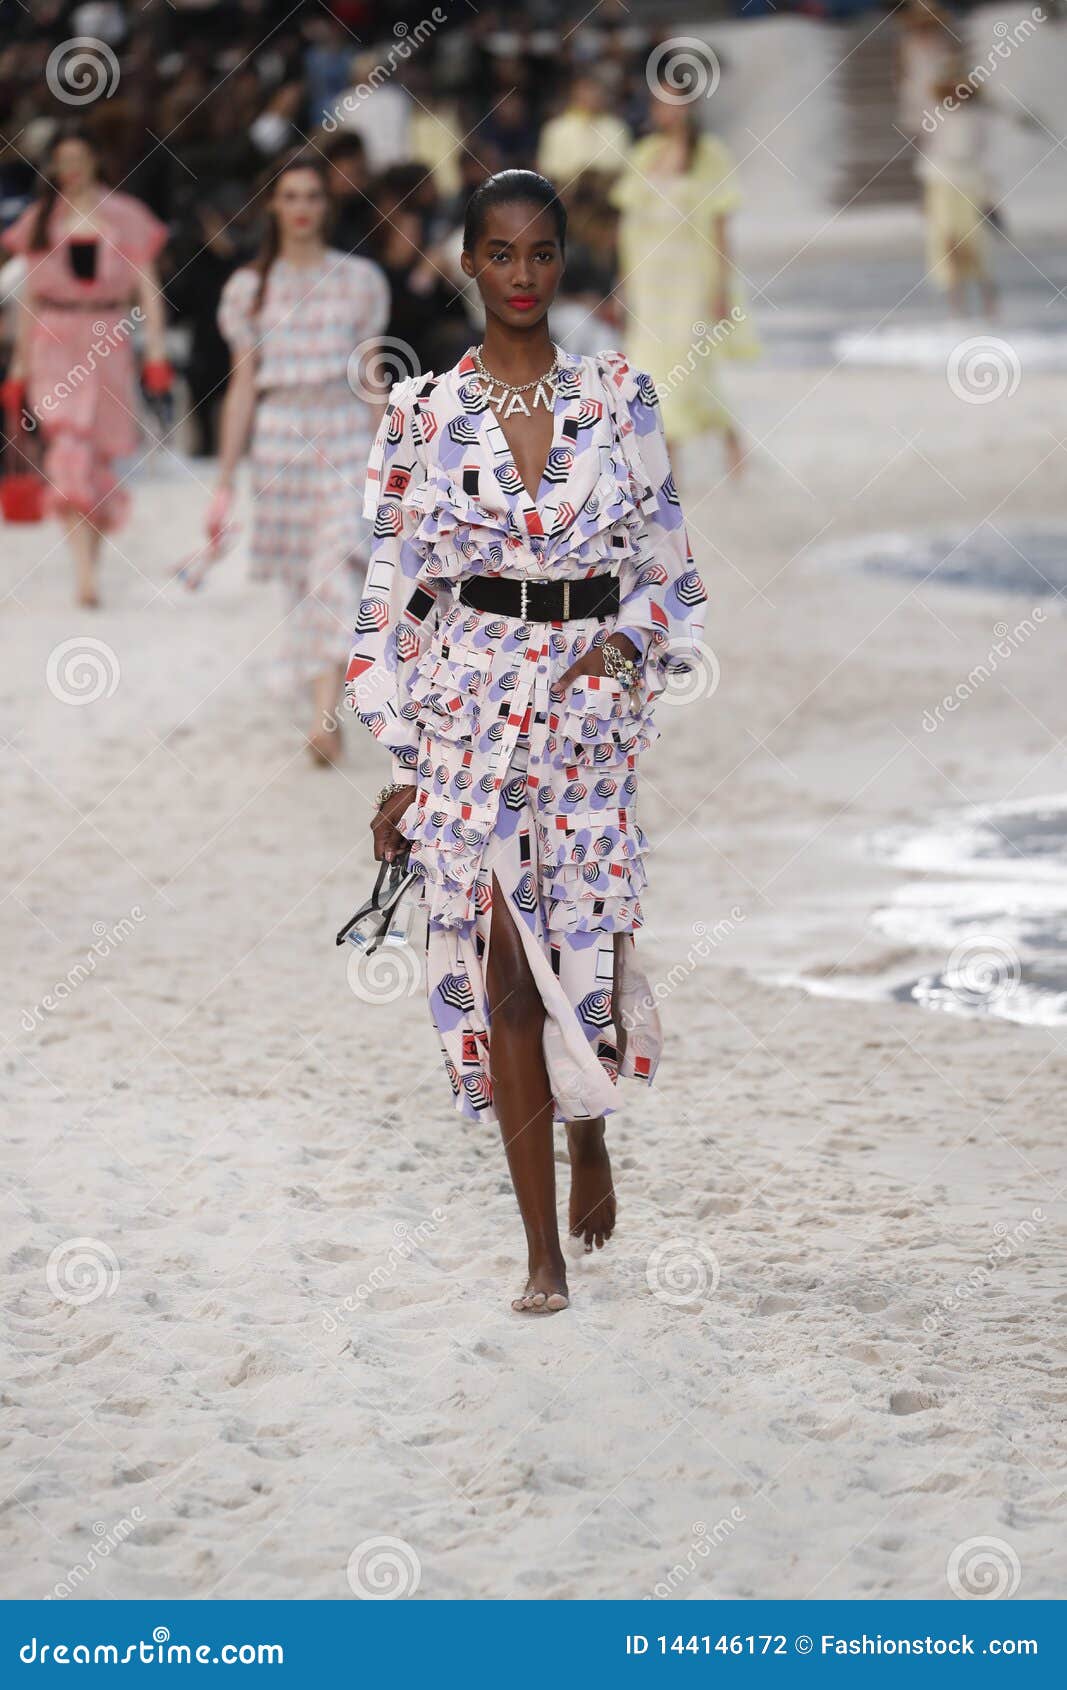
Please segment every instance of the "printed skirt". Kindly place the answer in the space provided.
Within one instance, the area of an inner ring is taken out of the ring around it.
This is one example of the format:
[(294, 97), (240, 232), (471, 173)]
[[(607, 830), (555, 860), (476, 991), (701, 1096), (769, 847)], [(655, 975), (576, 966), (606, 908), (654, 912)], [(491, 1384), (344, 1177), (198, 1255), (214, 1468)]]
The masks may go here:
[[(593, 704), (599, 685), (584, 676), (562, 696), (554, 683), (605, 625), (587, 621), (532, 627), (458, 606), (446, 616), (430, 651), (420, 660), (423, 734), (418, 797), (400, 824), (413, 843), (411, 862), (423, 876), (423, 898), (428, 910), (427, 992), (456, 1106), (466, 1117), (495, 1119), (490, 1058), (491, 1028), (485, 974), (492, 933), (494, 882), (506, 901), (546, 1014), (543, 1043), (556, 1120), (595, 1118), (616, 1109), (619, 1073), (651, 1082), (659, 1060), (662, 1034), (647, 981), (636, 966), (634, 929), (640, 925), (644, 840), (634, 816), (636, 746), (643, 730), (637, 715), (625, 718), (617, 682), (603, 689), (608, 703)], [(477, 784), (492, 793), (475, 821), (476, 804), (455, 801), (472, 793), (471, 766), (493, 760), (497, 763)], [(466, 675), (465, 691), (453, 690)]]
[(372, 527), (358, 512), (359, 496), (372, 438), (370, 409), (342, 382), (311, 389), (279, 389), (263, 396), (257, 406), (252, 453), (253, 504), (250, 543), (251, 572), (254, 579), (281, 579), (285, 588), (284, 659), (293, 685), (308, 683), (332, 665), (346, 663), (361, 599)]

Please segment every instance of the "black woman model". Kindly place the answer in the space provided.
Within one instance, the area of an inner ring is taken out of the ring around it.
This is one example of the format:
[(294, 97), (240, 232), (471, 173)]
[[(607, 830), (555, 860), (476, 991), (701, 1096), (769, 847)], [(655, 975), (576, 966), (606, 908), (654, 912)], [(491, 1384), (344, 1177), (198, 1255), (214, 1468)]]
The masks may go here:
[(616, 1202), (604, 1130), (619, 1072), (651, 1080), (659, 1058), (659, 1023), (625, 1008), (649, 995), (634, 959), (646, 845), (635, 815), (638, 755), (652, 739), (651, 704), (672, 669), (693, 660), (706, 594), (692, 563), (653, 386), (616, 352), (570, 357), (552, 342), (547, 316), (564, 270), (565, 212), (550, 183), (533, 172), (510, 169), (488, 179), (468, 202), (462, 263), (486, 306), (485, 340), (443, 375), (415, 377), (395, 386), (370, 458), (364, 513), (375, 518), (375, 540), (347, 683), (355, 710), (393, 757), (393, 782), (381, 792), (372, 826), (377, 859), (395, 860), (408, 850), (429, 919), (428, 995), (457, 1106), (468, 1117), (499, 1120), (528, 1245), (528, 1279), (515, 1310), (565, 1309), (569, 1298), (556, 1214), (552, 1123), (565, 1122), (571, 1162), (570, 1232), (591, 1250), (611, 1237)]

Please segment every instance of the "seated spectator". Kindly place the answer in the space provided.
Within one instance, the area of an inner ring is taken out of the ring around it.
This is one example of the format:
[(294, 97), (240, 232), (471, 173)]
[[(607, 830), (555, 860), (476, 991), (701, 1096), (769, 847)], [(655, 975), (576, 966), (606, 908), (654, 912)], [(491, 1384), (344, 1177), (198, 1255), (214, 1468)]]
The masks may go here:
[(523, 96), (516, 90), (509, 90), (475, 131), (481, 153), (490, 160), (492, 172), (507, 168), (531, 168), (538, 151), (538, 132)]
[(538, 170), (563, 188), (585, 170), (595, 169), (610, 179), (622, 169), (630, 144), (630, 133), (622, 122), (607, 112), (604, 85), (595, 73), (581, 70), (573, 79), (565, 109), (546, 123), (542, 129), (537, 161)]
[(375, 210), (369, 194), (370, 174), (367, 165), (365, 148), (358, 134), (343, 131), (332, 137), (326, 137), (320, 145), (329, 163), (327, 186), (332, 208), (330, 243), (332, 247), (349, 254), (369, 255), (366, 249), (377, 221)]
[(337, 111), (337, 124), (346, 131), (358, 134), (365, 145), (368, 163), (373, 171), (379, 172), (410, 158), (409, 132), (411, 116), (411, 100), (394, 75), (383, 77), (383, 62), (372, 53), (357, 55), (352, 67), (353, 83), (342, 96)]
[(415, 366), (410, 373), (448, 369), (469, 345), (469, 324), (459, 289), (449, 280), (444, 258), (430, 242), (429, 233), (434, 217), (426, 211), (427, 187), (432, 198), (432, 178), (424, 171), (419, 189), (412, 192), (409, 167), (386, 173), (376, 184), (374, 196), (380, 219), (376, 234), (374, 256), (385, 272), (390, 286), (391, 309), (386, 336), (410, 349)]

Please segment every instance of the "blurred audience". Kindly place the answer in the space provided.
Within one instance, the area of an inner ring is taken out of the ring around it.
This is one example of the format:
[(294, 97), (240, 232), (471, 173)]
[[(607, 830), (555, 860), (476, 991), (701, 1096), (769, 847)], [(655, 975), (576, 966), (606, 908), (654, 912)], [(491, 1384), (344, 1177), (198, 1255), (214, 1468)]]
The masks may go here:
[[(454, 360), (481, 328), (480, 308), (459, 268), (464, 208), (471, 191), (491, 170), (536, 167), (556, 181), (569, 206), (571, 234), (560, 327), (576, 350), (592, 350), (622, 336), (622, 317), (614, 296), (618, 213), (607, 197), (652, 118), (645, 62), (661, 31), (637, 22), (622, 0), (606, 0), (578, 26), (566, 0), (532, 0), (522, 9), (491, 3), (475, 13), (389, 0), (35, 0), (8, 9), (0, 54), (0, 104), (10, 116), (0, 143), (0, 230), (12, 223), (36, 194), (39, 167), (72, 104), (107, 164), (109, 180), (144, 202), (169, 230), (161, 269), (170, 316), (170, 343), (194, 412), (191, 449), (206, 455), (216, 450), (218, 408), (230, 354), (217, 329), (217, 301), (230, 274), (256, 252), (261, 234), (258, 187), (291, 146), (310, 145), (327, 159), (331, 245), (378, 262), (389, 281), (392, 303), (388, 334), (411, 345), (423, 369), (442, 368)], [(77, 35), (101, 43), (76, 63), (56, 50)], [(83, 98), (95, 80), (100, 96)]]

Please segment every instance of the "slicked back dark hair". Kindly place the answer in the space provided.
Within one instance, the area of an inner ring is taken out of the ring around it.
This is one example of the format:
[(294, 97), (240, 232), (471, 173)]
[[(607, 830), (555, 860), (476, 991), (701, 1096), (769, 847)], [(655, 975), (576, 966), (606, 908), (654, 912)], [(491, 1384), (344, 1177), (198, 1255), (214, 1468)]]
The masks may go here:
[(471, 252), (483, 232), (488, 213), (494, 207), (506, 204), (528, 204), (552, 215), (561, 250), (565, 247), (567, 220), (566, 210), (553, 185), (549, 180), (535, 171), (523, 169), (507, 169), (490, 176), (473, 191), (467, 203), (464, 226), (463, 250)]

